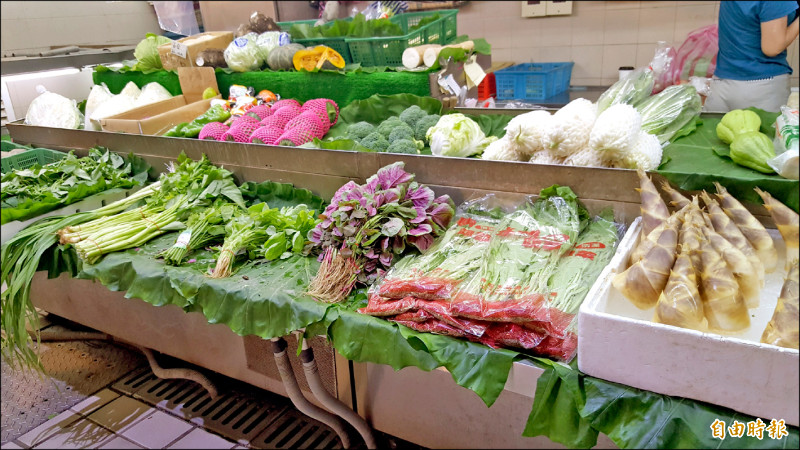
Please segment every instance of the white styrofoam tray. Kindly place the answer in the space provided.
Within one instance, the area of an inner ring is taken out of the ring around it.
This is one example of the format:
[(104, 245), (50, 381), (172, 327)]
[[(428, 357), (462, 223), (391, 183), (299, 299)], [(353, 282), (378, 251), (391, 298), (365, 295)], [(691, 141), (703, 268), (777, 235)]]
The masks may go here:
[(56, 215), (70, 215), (78, 212), (94, 210), (113, 202), (120, 200), (130, 195), (142, 187), (140, 185), (129, 189), (114, 188), (103, 192), (98, 193), (66, 206), (37, 216), (24, 221), (14, 221), (3, 224), (0, 228), (0, 244), (4, 243), (29, 225), (45, 217)]
[(761, 336), (774, 311), (785, 276), (785, 244), (777, 230), (769, 229), (779, 255), (778, 269), (766, 275), (759, 306), (750, 310), (751, 326), (740, 333), (723, 336), (652, 322), (654, 308), (639, 310), (610, 284), (613, 276), (623, 270), (641, 232), (640, 218), (636, 218), (621, 243), (602, 280), (602, 287), (583, 303), (579, 312), (578, 333), (579, 338), (578, 357), (579, 369), (588, 375), (667, 395), (690, 398), (730, 408), (743, 413), (767, 419), (783, 419), (789, 424), (798, 426), (799, 418), (800, 374), (798, 350), (759, 343)]

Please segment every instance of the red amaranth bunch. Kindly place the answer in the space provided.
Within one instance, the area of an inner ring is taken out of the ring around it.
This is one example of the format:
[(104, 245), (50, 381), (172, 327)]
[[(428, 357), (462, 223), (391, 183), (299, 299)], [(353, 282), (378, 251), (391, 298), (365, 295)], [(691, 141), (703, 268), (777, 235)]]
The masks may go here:
[(288, 105), (293, 105), (299, 108), (301, 105), (297, 100), (293, 99), (281, 99), (283, 100), (279, 100), (272, 105), (272, 110), (275, 111), (278, 109)]
[(301, 112), (312, 111), (316, 113), (322, 120), (325, 120), (332, 126), (337, 123), (339, 115), (339, 109), (337, 104), (333, 100), (324, 98), (319, 98), (306, 101), (301, 108)]
[(260, 122), (262, 126), (269, 127), (274, 127), (283, 130), (286, 124), (290, 119), (282, 115), (276, 115), (274, 114), (266, 118)]
[(295, 146), (296, 147), (312, 141), (314, 137), (313, 133), (307, 129), (296, 127), (283, 133), (274, 143), (276, 145)]
[(293, 104), (289, 104), (273, 110), (272, 116), (279, 115), (287, 118), (287, 121), (295, 117), (300, 114), (300, 107)]
[(246, 115), (253, 117), (260, 121), (272, 114), (271, 106), (264, 104), (254, 106), (254, 107), (247, 111)]
[(206, 139), (215, 140), (220, 140), (223, 134), (229, 130), (229, 127), (219, 122), (211, 122), (204, 125), (199, 134), (198, 138), (202, 140)]
[(250, 142), (253, 143), (258, 143), (262, 144), (273, 145), (279, 137), (281, 137), (284, 132), (282, 129), (276, 127), (268, 126), (264, 126), (259, 128), (251, 135)]
[(287, 123), (284, 128), (284, 131), (289, 131), (293, 129), (304, 129), (310, 131), (313, 136), (319, 139), (322, 139), (329, 129), (329, 125), (319, 118), (315, 113), (309, 111), (299, 115)]
[(223, 136), (223, 140), (228, 141), (233, 141), (242, 143), (246, 143), (250, 142), (250, 137), (257, 129), (261, 127), (260, 123), (256, 122), (243, 121), (230, 127), (230, 128)]

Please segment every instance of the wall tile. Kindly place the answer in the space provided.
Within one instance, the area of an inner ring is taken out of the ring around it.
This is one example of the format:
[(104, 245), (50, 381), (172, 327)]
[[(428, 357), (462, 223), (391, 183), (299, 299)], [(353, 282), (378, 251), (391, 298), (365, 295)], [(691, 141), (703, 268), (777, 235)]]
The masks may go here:
[(606, 8), (605, 2), (601, 1), (573, 1), (573, 15), (577, 14), (586, 13), (587, 11), (602, 10)]
[(549, 17), (539, 22), (541, 31), (540, 46), (544, 47), (555, 46), (563, 46), (571, 44), (572, 24), (572, 19), (568, 16), (561, 16), (557, 17)]
[(511, 48), (527, 48), (540, 46), (541, 40), (541, 28), (539, 23), (534, 20), (528, 20), (524, 21), (520, 21), (511, 31)]
[[(36, 13), (36, 17), (43, 18), (68, 17), (77, 17), (89, 15), (103, 15), (103, 2), (88, 1), (59, 2), (52, 1), (47, 2), (37, 3), (35, 9)], [(27, 8), (31, 8), (30, 3), (24, 2), (28, 4)]]
[(572, 18), (572, 45), (592, 45), (602, 43), (602, 37), (604, 33), (605, 25), (605, 16), (604, 11), (594, 10), (594, 13), (590, 12), (585, 14), (574, 16)]
[(158, 34), (161, 30), (155, 17), (140, 16), (112, 15), (106, 16), (109, 29), (113, 30), (113, 35), (116, 40), (125, 40), (132, 43), (137, 43), (142, 39), (146, 33), (154, 33)]
[(506, 48), (496, 48), (492, 47), (492, 60), (493, 62), (497, 61), (502, 62), (514, 62), (518, 60), (514, 57), (515, 53), (512, 49)]
[(636, 62), (634, 66), (636, 68), (649, 66), (649, 65), (653, 58), (655, 53), (656, 44), (646, 43), (648, 44), (637, 44), (636, 49)]
[(640, 7), (640, 3), (644, 3), (645, 2), (633, 1), (605, 1), (605, 8), (608, 10), (632, 9), (636, 9)]
[(500, 18), (521, 18), (521, 3), (518, 1), (481, 1), (479, 2), (474, 2), (483, 17), (487, 19)]
[(473, 18), (463, 19), (459, 18), (457, 26), (459, 36), (460, 35), (467, 34), (471, 36), (485, 36), (485, 31), (484, 25), (485, 21)]
[(639, 25), (636, 43), (654, 43), (661, 40), (670, 42), (673, 35), (674, 37), (674, 25), (676, 18), (677, 7), (666, 7), (664, 8), (642, 8), (639, 12)]
[(603, 55), (603, 45), (591, 45), (589, 46), (572, 46), (572, 60), (575, 64), (572, 71), (573, 78), (599, 78), (601, 74), (602, 61)]
[(2, 1), (0, 4), (0, 12), (2, 15), (3, 24), (7, 20), (20, 19), (28, 16), (26, 11), (30, 6), (25, 6), (26, 2), (20, 1)]
[(603, 85), (602, 78), (575, 78), (574, 75), (571, 79), (570, 84), (574, 86), (599, 86)]
[(675, 43), (679, 46), (686, 38), (689, 33), (701, 27), (717, 23), (717, 16), (714, 11), (714, 3), (710, 4), (702, 4), (696, 5), (678, 6), (676, 15), (675, 26), (673, 37)]
[(602, 78), (606, 79), (611, 78), (618, 78), (618, 69), (622, 66), (631, 66), (635, 64), (636, 52), (636, 45), (629, 44), (627, 45), (605, 45), (603, 51), (603, 57), (601, 73)]
[(632, 10), (605, 10), (605, 16), (603, 44), (608, 45), (632, 43), (635, 42), (638, 33), (639, 13), (638, 9)]
[(672, 7), (678, 6), (676, 1), (666, 1), (648, 0), (640, 2), (640, 7), (643, 9), (649, 8)]
[(110, 15), (128, 14), (133, 15), (147, 14), (149, 13), (155, 15), (155, 10), (148, 2), (136, 1), (103, 1), (103, 10), (105, 14)]
[(687, 6), (706, 5), (710, 5), (717, 4), (720, 2), (718, 1), (697, 1), (691, 0), (693, 1), (677, 1), (678, 6)]
[(550, 47), (541, 47), (539, 53), (539, 62), (563, 62), (572, 61), (572, 46), (552, 46)]

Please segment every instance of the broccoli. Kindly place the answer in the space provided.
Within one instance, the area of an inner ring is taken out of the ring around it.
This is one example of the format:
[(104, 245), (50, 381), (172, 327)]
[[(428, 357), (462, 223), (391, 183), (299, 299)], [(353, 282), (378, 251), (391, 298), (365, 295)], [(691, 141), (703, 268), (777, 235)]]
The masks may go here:
[(383, 135), (378, 132), (372, 132), (363, 138), (360, 142), (361, 145), (367, 148), (380, 152), (387, 151), (385, 150), (389, 147), (389, 143)]
[(394, 128), (389, 135), (388, 140), (390, 144), (395, 142), (396, 140), (403, 139), (412, 140), (414, 137), (414, 133), (412, 129), (405, 127), (397, 126), (399, 127)]
[(390, 144), (386, 150), (386, 152), (391, 153), (418, 154), (417, 146), (413, 140), (409, 139), (397, 139)]
[(388, 139), (389, 136), (392, 131), (393, 130), (398, 127), (408, 127), (408, 125), (397, 117), (395, 116), (387, 119), (377, 126), (376, 131)]
[(428, 114), (417, 105), (413, 105), (403, 111), (399, 116), (400, 119), (407, 124), (413, 129), (416, 125), (418, 121)]
[(428, 129), (436, 125), (440, 118), (441, 117), (435, 114), (433, 115), (429, 115), (422, 118), (418, 121), (415, 127), (415, 138), (419, 140), (425, 141)]
[(346, 130), (346, 135), (351, 139), (358, 141), (362, 139), (366, 136), (374, 131), (375, 129), (374, 125), (364, 121), (362, 121), (357, 123), (349, 125)]

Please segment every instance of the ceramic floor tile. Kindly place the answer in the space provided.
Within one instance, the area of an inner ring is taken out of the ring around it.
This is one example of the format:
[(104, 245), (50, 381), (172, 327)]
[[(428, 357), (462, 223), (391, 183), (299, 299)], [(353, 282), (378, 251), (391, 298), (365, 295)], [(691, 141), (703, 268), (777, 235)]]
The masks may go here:
[(67, 410), (50, 420), (40, 425), (21, 436), (16, 440), (28, 446), (33, 446), (40, 443), (59, 431), (80, 419), (81, 416), (69, 410)]
[(122, 396), (116, 399), (92, 413), (87, 417), (91, 420), (117, 433), (122, 431), (155, 412), (156, 410), (146, 404), (131, 398)]
[(188, 434), (167, 448), (171, 449), (231, 449), (236, 443), (228, 441), (221, 437), (198, 428), (193, 430)]
[(11, 441), (0, 444), (0, 449), (4, 449), (3, 450), (7, 449), (11, 450), (12, 449), (22, 449), (27, 448), (22, 446), (21, 446)]
[(111, 432), (93, 422), (86, 419), (82, 419), (68, 426), (63, 428), (33, 448), (62, 449), (75, 449), (96, 448), (105, 443), (114, 435)]
[(184, 421), (161, 411), (157, 411), (120, 433), (125, 437), (135, 442), (148, 448), (164, 448), (190, 430), (192, 426)]
[(109, 403), (119, 397), (117, 393), (108, 389), (104, 389), (99, 392), (77, 404), (70, 408), (72, 410), (83, 415), (88, 415), (90, 414), (99, 408)]
[[(99, 448), (104, 449), (140, 449), (144, 448), (137, 444), (130, 441), (120, 436), (116, 436), (99, 447)], [(200, 446), (196, 448), (201, 448)]]

